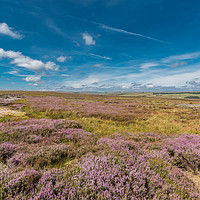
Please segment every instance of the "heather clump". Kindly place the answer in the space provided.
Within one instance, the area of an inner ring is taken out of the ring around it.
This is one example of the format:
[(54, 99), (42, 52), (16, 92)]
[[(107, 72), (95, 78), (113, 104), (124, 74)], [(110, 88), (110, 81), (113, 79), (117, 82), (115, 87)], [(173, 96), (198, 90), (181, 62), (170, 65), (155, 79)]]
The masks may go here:
[(79, 115), (89, 117), (94, 117), (108, 120), (121, 121), (119, 122), (129, 123), (134, 122), (138, 119), (141, 119), (146, 118), (156, 111), (152, 110), (154, 109), (150, 109), (148, 104), (143, 104), (138, 102), (134, 102), (125, 100), (114, 100), (106, 101), (102, 99), (102, 101), (84, 101), (84, 100), (68, 102), (67, 107), (68, 110), (73, 111)]
[[(11, 157), (8, 161), (8, 166), (14, 165), (19, 166), (32, 166), (40, 171), (33, 171), (27, 169), (20, 172), (15, 172), (3, 180), (2, 189), (5, 198), (16, 199), (30, 199), (34, 200), (45, 199), (125, 199), (129, 200), (132, 199), (199, 199), (199, 192), (193, 182), (186, 177), (182, 169), (172, 165), (168, 150), (164, 147), (160, 150), (146, 147), (152, 147), (152, 144), (159, 144), (167, 139), (157, 141), (146, 142), (137, 142), (134, 140), (127, 140), (119, 135), (112, 138), (102, 138), (98, 140), (96, 144), (100, 151), (94, 154), (90, 153), (86, 154), (78, 159), (71, 162), (64, 168), (60, 170), (48, 170), (53, 166), (61, 166), (61, 162), (66, 163), (76, 157), (81, 148), (74, 148), (74, 144), (79, 138), (72, 142), (72, 146), (68, 144), (54, 144), (35, 148), (30, 154), (17, 154)], [(80, 129), (66, 129), (65, 136), (70, 136), (71, 141), (77, 134), (81, 137), (89, 137), (94, 134), (88, 133)], [(47, 171), (41, 171), (44, 167)], [(26, 164), (20, 164), (22, 163), (26, 160)], [(171, 137), (167, 140), (173, 140)], [(83, 145), (84, 148), (88, 147)]]
[(4, 175), (4, 177), (1, 182), (2, 184), (0, 188), (2, 192), (2, 196), (1, 194), (2, 199), (10, 199), (15, 200), (13, 199), (25, 200), (29, 199), (30, 200), (42, 200), (40, 199), (50, 200), (54, 199), (55, 200), (60, 199), (64, 200), (69, 199), (77, 199), (76, 196), (76, 190), (68, 180), (65, 175), (65, 172), (61, 170), (55, 170), (41, 171), (37, 171), (33, 169), (27, 169), (22, 171), (13, 173), (12, 175)]
[(29, 199), (32, 200), (36, 200), (45, 199), (49, 200), (54, 199), (54, 200), (59, 199), (63, 200), (68, 199), (76, 199), (74, 194), (72, 193), (76, 190), (74, 188), (70, 187), (70, 182), (68, 182), (64, 176), (64, 172), (62, 171), (54, 170), (50, 170), (52, 171), (48, 171), (44, 172), (41, 178), (38, 183), (37, 188), (37, 192), (36, 192), (30, 196), (33, 196)]
[(72, 142), (79, 145), (83, 145), (95, 143), (95, 137), (93, 133), (88, 132), (81, 129), (67, 129), (62, 133), (65, 134), (65, 137), (67, 141)]
[[(156, 174), (152, 171), (148, 169), (146, 164), (142, 165), (139, 163), (135, 163), (130, 161), (128, 162), (125, 160), (110, 156), (94, 156), (92, 155), (85, 158), (79, 163), (80, 171), (75, 175), (75, 179), (77, 180), (76, 184), (78, 184), (78, 192), (79, 198), (94, 199), (127, 199), (148, 198), (153, 197), (153, 191), (159, 188), (162, 182)], [(155, 181), (154, 184), (150, 181), (152, 175), (154, 178), (151, 180)]]
[(27, 162), (27, 159), (29, 155), (26, 153), (18, 153), (14, 155), (9, 159), (7, 161), (7, 165), (10, 167), (8, 168), (12, 168), (22, 166), (26, 166)]
[(34, 192), (37, 188), (38, 181), (40, 180), (41, 176), (41, 174), (37, 171), (33, 169), (27, 169), (17, 173), (16, 173), (13, 175), (7, 176), (3, 183), (2, 195), (4, 198), (2, 199), (27, 199), (27, 195)]
[(33, 150), (34, 151), (30, 154), (29, 155), (27, 159), (27, 163), (28, 165), (42, 168), (46, 166), (50, 166), (63, 163), (74, 158), (75, 158), (75, 151), (73, 147), (69, 145), (61, 144), (54, 145), (39, 147)]
[(165, 138), (166, 138), (166, 136), (153, 133), (144, 133), (140, 134), (133, 134), (128, 136), (128, 138), (129, 138), (137, 142), (145, 142), (143, 143), (154, 142), (160, 141)]
[(181, 135), (181, 136), (171, 139), (165, 140), (163, 145), (167, 150), (169, 154), (171, 161), (176, 165), (187, 170), (193, 170), (194, 173), (197, 174), (198, 170), (200, 167), (200, 136), (198, 135)]
[(173, 199), (178, 196), (181, 199), (199, 199), (199, 193), (192, 182), (185, 177), (181, 171), (171, 166), (169, 168), (167, 164), (158, 166), (160, 161), (148, 160), (146, 156), (138, 155), (136, 154), (125, 157), (116, 157), (116, 155), (109, 154), (111, 155), (103, 155), (99, 156), (89, 155), (84, 158), (78, 163), (78, 167), (74, 176), (75, 183), (77, 190), (78, 199), (151, 199)]
[(0, 144), (0, 161), (2, 162), (6, 162), (6, 160), (12, 156), (16, 151), (16, 149), (17, 145), (7, 142), (3, 142), (5, 143)]
[(151, 159), (149, 162), (149, 166), (151, 170), (152, 170), (164, 180), (164, 184), (162, 186), (162, 190), (158, 193), (157, 194), (157, 198), (160, 199), (198, 199), (200, 198), (200, 194), (198, 189), (192, 181), (187, 178), (182, 170), (178, 168), (173, 166), (169, 163), (164, 160), (155, 159)]
[(27, 136), (27, 138), (26, 140), (29, 144), (34, 143), (39, 143), (42, 139), (42, 137), (35, 135), (31, 135)]
[(59, 111), (66, 110), (66, 100), (62, 98), (56, 97), (52, 97), (48, 96), (38, 97), (31, 96), (27, 97), (27, 98), (31, 107), (38, 109), (42, 111), (44, 111), (49, 110), (47, 111), (55, 110)]
[(50, 137), (53, 133), (57, 132), (62, 129), (63, 130), (69, 128), (80, 128), (81, 126), (76, 122), (72, 120), (68, 120), (62, 119), (58, 120), (48, 119), (30, 119), (28, 120), (21, 121), (17, 122), (16, 121), (12, 122), (2, 123), (0, 125), (0, 139), (5, 140), (24, 141), (30, 143), (35, 143), (39, 142), (42, 138), (40, 137)]
[(97, 144), (105, 148), (106, 146), (108, 147), (108, 151), (112, 149), (112, 151), (125, 152), (123, 151), (130, 153), (133, 151), (136, 152), (140, 151), (139, 149), (139, 145), (135, 142), (131, 140), (126, 140), (123, 138), (116, 138), (114, 139), (106, 137), (104, 138), (102, 138), (98, 140)]

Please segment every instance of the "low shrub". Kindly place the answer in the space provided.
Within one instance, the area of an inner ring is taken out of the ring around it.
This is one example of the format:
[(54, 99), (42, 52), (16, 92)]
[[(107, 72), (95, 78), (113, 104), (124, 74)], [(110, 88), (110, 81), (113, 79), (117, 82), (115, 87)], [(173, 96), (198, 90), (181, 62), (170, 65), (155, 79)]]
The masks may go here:
[(44, 146), (42, 147), (36, 148), (32, 154), (29, 154), (28, 158), (27, 159), (27, 163), (28, 165), (37, 167), (42, 168), (48, 166), (50, 167), (55, 165), (58, 164), (64, 163), (66, 161), (75, 158), (75, 151), (73, 147), (69, 145), (61, 144), (59, 144), (57, 145)]
[(17, 146), (8, 142), (5, 142), (1, 144), (0, 147), (0, 161), (4, 163), (5, 163), (7, 159), (11, 157), (16, 151), (16, 148)]

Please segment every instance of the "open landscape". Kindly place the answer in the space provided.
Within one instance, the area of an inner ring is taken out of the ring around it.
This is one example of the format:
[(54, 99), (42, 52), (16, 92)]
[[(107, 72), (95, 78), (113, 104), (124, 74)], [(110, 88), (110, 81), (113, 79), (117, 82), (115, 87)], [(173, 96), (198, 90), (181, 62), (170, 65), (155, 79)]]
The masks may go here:
[(0, 200), (200, 200), (200, 36), (200, 0), (181, 0), (38, 0), (0, 0), (0, 189)]
[(90, 199), (199, 199), (200, 191), (200, 129), (199, 125), (200, 119), (200, 99), (174, 98), (163, 96), (162, 97), (143, 92), (143, 96), (135, 94), (122, 96), (118, 94), (88, 94), (53, 92), (33, 92), (11, 91), (0, 91), (0, 98), (0, 183), (0, 189), (1, 199)]

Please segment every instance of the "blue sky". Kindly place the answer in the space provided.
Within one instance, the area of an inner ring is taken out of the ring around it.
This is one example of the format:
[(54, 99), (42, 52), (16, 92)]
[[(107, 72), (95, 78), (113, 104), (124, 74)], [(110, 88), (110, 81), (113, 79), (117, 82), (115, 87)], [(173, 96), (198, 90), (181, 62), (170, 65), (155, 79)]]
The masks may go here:
[(187, 91), (200, 90), (200, 1), (194, 0), (113, 0), (1, 0), (0, 13), (0, 90), (45, 90), (68, 91), (95, 91), (99, 92), (120, 91)]

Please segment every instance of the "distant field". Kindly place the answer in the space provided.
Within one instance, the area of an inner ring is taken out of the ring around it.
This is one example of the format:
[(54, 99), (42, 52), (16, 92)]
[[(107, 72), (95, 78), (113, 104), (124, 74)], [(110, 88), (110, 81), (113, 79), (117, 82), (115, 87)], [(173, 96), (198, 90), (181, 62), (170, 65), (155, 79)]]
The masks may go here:
[[(55, 92), (0, 91), (0, 195), (1, 199), (113, 199), (200, 199), (200, 177), (199, 173), (200, 167), (200, 104), (199, 93), (120, 93), (98, 94), (88, 94)], [(194, 95), (195, 99), (191, 99)]]
[(118, 96), (125, 96), (123, 97), (129, 96), (133, 96), (137, 97), (135, 96), (150, 97), (160, 97), (177, 98), (191, 98), (196, 99), (200, 98), (200, 92), (173, 92), (169, 93), (167, 92), (163, 93), (155, 92), (156, 93), (150, 92), (129, 92), (125, 93), (110, 93), (110, 94)]

